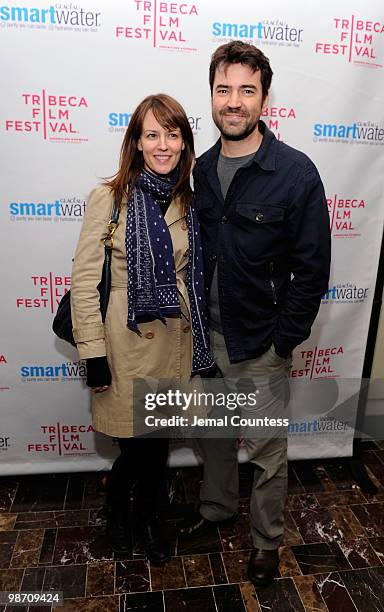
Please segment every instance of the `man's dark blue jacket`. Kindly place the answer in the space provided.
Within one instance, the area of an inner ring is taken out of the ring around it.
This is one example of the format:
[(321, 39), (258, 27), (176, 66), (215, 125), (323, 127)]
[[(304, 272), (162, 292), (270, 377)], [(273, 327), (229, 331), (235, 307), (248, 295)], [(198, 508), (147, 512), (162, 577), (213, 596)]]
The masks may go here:
[(245, 166), (237, 171), (224, 201), (217, 174), (217, 162), (221, 147), (220, 140), (197, 160), (194, 173), (195, 203), (200, 220), (204, 254), (207, 293), (209, 293), (216, 263), (218, 267), (218, 290), (222, 326), (230, 361), (235, 362), (258, 357), (273, 344), (278, 355), (285, 357), (310, 335), (311, 327), (318, 312), (322, 296), (328, 288), (331, 241), (327, 205), (323, 186), (316, 167), (306, 155), (277, 140), (261, 120), (258, 126), (263, 135), (262, 143), (254, 158)]

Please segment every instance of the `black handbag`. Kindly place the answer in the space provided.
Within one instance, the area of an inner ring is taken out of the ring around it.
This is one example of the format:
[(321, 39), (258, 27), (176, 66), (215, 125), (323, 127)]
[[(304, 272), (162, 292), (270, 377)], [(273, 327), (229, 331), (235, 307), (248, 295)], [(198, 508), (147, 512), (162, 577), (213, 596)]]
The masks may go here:
[[(100, 295), (100, 310), (103, 324), (106, 316), (109, 300), (111, 285), (111, 262), (113, 246), (113, 236), (118, 226), (119, 212), (119, 206), (114, 202), (108, 227), (108, 232), (104, 242), (104, 260), (101, 280), (97, 288)], [(66, 341), (75, 346), (76, 346), (72, 331), (71, 305), (70, 302), (70, 290), (61, 299), (55, 316), (52, 325), (53, 332), (61, 339)]]

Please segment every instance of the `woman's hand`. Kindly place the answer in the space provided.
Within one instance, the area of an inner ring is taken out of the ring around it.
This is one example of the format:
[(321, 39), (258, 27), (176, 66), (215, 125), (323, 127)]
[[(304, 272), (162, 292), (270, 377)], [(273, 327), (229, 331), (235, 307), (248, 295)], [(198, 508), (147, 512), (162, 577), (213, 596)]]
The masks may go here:
[(102, 393), (106, 391), (109, 387), (109, 385), (104, 385), (106, 386), (98, 387), (92, 387), (91, 389), (93, 393)]
[(86, 359), (87, 375), (86, 384), (91, 388), (94, 393), (101, 393), (106, 391), (111, 384), (112, 378), (107, 359), (104, 355), (103, 357), (99, 357)]

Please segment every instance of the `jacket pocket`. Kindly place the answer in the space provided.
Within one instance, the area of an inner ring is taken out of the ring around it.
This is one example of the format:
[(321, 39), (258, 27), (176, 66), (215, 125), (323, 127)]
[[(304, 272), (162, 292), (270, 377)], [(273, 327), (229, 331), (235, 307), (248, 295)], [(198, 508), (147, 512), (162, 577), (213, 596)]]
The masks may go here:
[(242, 217), (253, 222), (257, 225), (262, 225), (270, 223), (278, 223), (283, 221), (285, 212), (285, 208), (283, 204), (279, 205), (254, 202), (248, 203), (243, 202), (236, 205), (236, 213)]

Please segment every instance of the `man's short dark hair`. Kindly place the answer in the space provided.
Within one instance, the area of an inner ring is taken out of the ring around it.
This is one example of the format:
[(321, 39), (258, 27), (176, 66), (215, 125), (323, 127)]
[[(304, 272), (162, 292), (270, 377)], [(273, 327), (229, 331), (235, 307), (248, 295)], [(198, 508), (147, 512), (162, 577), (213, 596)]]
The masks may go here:
[(227, 66), (231, 64), (241, 64), (249, 66), (255, 72), (260, 69), (263, 99), (267, 96), (271, 83), (273, 73), (268, 59), (261, 50), (251, 44), (240, 41), (232, 41), (223, 45), (216, 49), (212, 56), (209, 71), (209, 81), (212, 94), (216, 69), (221, 65)]

